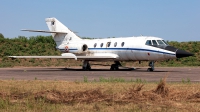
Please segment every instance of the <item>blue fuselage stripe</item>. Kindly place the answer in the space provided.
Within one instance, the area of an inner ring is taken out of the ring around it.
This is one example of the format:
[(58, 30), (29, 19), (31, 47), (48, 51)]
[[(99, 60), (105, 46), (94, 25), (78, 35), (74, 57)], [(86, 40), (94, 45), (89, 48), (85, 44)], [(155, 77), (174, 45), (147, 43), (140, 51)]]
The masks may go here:
[[(174, 54), (165, 52), (153, 50), (148, 49), (134, 48), (88, 48), (88, 50), (131, 50), (142, 51), (146, 51), (153, 52), (166, 54), (171, 55), (176, 55)], [(69, 51), (72, 50), (79, 50), (77, 49), (69, 49)], [(58, 49), (62, 51), (66, 49)]]

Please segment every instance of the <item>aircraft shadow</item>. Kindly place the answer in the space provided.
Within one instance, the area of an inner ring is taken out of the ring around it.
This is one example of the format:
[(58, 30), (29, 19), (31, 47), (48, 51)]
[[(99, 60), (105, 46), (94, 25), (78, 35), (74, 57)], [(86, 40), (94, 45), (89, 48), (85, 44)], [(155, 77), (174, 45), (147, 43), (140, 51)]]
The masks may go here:
[[(102, 71), (115, 72), (110, 70), (111, 69), (100, 69), (102, 68), (98, 69), (95, 69), (95, 68), (88, 71), (86, 71), (80, 68), (81, 69), (77, 68), (55, 68), (51, 67), (53, 68), (34, 68), (28, 69), (30, 68), (26, 69), (12, 70), (10, 71), (21, 72), (49, 72), (64, 71), (82, 71), (86, 72), (93, 71)], [(115, 71), (126, 71), (141, 72), (149, 72), (145, 69), (139, 68), (132, 68), (125, 67), (121, 68), (118, 70)], [(154, 71), (152, 72), (170, 72), (172, 71), (158, 70), (156, 70)], [(173, 72), (175, 72), (174, 70)], [(150, 71), (149, 73), (151, 73)]]
[[(128, 71), (141, 72), (147, 72), (149, 71), (139, 68), (122, 68), (124, 69), (115, 70), (118, 71)], [(68, 71), (86, 71), (81, 69), (68, 68), (63, 68), (63, 70)], [(88, 71), (105, 71), (114, 72), (109, 69), (92, 69)], [(170, 71), (165, 71), (161, 70), (163, 71), (152, 71), (155, 72), (168, 72)]]

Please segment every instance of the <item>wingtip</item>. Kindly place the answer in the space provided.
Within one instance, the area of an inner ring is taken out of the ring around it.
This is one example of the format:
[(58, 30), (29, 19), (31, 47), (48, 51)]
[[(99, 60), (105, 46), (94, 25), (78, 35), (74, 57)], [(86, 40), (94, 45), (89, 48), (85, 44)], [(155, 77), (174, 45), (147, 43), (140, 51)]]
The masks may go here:
[(15, 58), (17, 57), (15, 56), (8, 56), (8, 58), (16, 59)]

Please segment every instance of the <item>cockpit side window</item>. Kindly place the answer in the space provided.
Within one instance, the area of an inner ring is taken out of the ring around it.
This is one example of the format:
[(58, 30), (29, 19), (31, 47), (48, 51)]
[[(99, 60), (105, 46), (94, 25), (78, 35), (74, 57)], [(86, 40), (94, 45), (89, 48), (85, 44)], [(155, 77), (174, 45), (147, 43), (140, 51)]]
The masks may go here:
[(152, 45), (151, 40), (147, 40), (145, 45)]
[(164, 41), (158, 40), (157, 41), (159, 45), (164, 45), (166, 44), (162, 42)]
[(162, 40), (166, 45), (169, 45), (166, 41)]
[(154, 40), (152, 40), (153, 44), (154, 45), (158, 45), (156, 41)]

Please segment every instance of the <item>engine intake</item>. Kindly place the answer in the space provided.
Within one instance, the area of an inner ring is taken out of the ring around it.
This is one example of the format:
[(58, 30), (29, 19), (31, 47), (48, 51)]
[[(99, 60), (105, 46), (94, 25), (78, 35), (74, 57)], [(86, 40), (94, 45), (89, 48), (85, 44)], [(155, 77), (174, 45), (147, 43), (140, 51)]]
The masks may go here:
[(85, 51), (89, 48), (88, 47), (85, 43), (82, 47), (82, 50)]
[(68, 52), (73, 53), (81, 54), (82, 53), (86, 53), (88, 50), (88, 46), (85, 44), (70, 44), (66, 46), (65, 45), (65, 49), (67, 46), (69, 50), (68, 51)]

